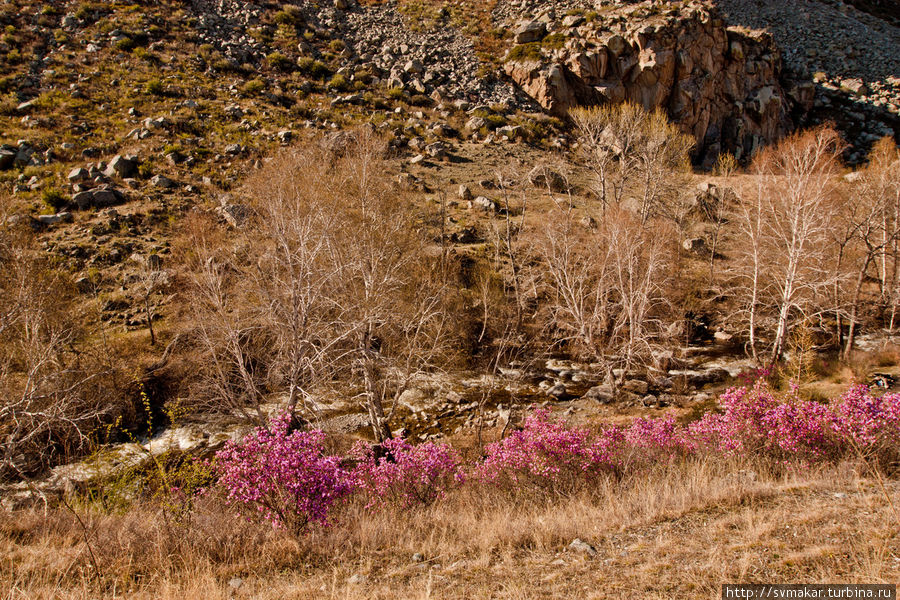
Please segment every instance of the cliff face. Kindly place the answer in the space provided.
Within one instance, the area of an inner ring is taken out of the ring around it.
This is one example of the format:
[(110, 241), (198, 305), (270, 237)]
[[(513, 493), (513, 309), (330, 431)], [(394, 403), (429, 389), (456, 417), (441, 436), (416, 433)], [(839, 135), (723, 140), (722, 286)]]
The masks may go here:
[(740, 158), (752, 154), (759, 146), (777, 139), (794, 128), (790, 112), (810, 106), (814, 91), (811, 85), (786, 89), (781, 81), (781, 57), (768, 33), (727, 27), (714, 9), (700, 4), (659, 14), (649, 1), (582, 23), (569, 19), (570, 26), (553, 36), (560, 47), (550, 52), (534, 45), (526, 52), (513, 48), (505, 65), (506, 73), (549, 112), (562, 117), (574, 106), (629, 101), (643, 105), (646, 109), (661, 108), (685, 131), (697, 139), (696, 159), (710, 164), (720, 152), (728, 151)]

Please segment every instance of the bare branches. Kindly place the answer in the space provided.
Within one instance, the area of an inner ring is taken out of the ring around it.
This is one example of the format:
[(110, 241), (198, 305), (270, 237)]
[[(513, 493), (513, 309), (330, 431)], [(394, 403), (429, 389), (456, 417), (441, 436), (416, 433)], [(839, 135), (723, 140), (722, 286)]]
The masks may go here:
[(86, 447), (91, 432), (111, 410), (102, 383), (108, 372), (79, 351), (88, 333), (75, 309), (68, 278), (50, 265), (28, 235), (0, 219), (0, 440), (0, 476), (30, 473), (47, 466), (62, 457)]
[(694, 145), (694, 139), (683, 134), (669, 122), (665, 114), (658, 110), (648, 113), (640, 106), (629, 103), (574, 109), (571, 116), (580, 137), (582, 155), (593, 176), (595, 192), (604, 211), (610, 206), (619, 206), (626, 198), (626, 192), (634, 193), (634, 208), (645, 225), (652, 216), (664, 216), (680, 224), (685, 214), (677, 203), (681, 185), (678, 175), (686, 172), (689, 164), (689, 154)]
[(204, 260), (195, 249), (189, 277), (200, 299), (197, 332), (207, 355), (206, 389), (230, 407), (258, 406), (272, 392), (285, 392), (288, 410), (314, 418), (318, 412), (313, 398), (335, 383), (361, 388), (376, 438), (390, 437), (388, 402), (397, 399), (416, 373), (441, 361), (448, 316), (442, 305), (447, 292), (440, 256), (433, 260), (426, 255), (411, 202), (397, 191), (384, 175), (382, 142), (366, 130), (349, 137), (339, 156), (317, 143), (280, 154), (243, 189), (254, 216), (239, 236), (242, 252), (226, 254), (219, 249), (223, 239), (208, 245)]
[(594, 360), (602, 358), (611, 365), (627, 371), (637, 365), (646, 364), (655, 340), (661, 333), (661, 309), (665, 304), (666, 273), (665, 232), (658, 226), (651, 231), (625, 210), (609, 210), (599, 224), (576, 219), (572, 207), (559, 207), (549, 220), (550, 224), (538, 238), (535, 249), (542, 275), (541, 298), (547, 335), (557, 343), (565, 344), (577, 355)]
[(836, 212), (836, 178), (842, 146), (838, 134), (826, 127), (803, 134), (798, 134), (761, 153), (754, 161), (755, 189), (746, 192), (738, 209), (738, 220), (749, 260), (744, 263), (744, 295), (748, 306), (751, 350), (756, 357), (756, 328), (759, 310), (773, 311), (776, 320), (775, 335), (769, 354), (770, 361), (777, 362), (784, 352), (791, 323), (799, 315), (812, 316), (824, 306), (824, 292), (831, 287), (834, 275), (827, 267), (828, 238)]

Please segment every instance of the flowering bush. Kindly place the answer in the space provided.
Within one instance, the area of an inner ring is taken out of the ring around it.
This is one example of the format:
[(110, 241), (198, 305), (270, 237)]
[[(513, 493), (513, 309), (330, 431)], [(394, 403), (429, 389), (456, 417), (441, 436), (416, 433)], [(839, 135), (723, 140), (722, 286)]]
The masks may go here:
[(369, 495), (368, 507), (386, 503), (396, 503), (405, 507), (429, 504), (443, 496), (446, 490), (463, 480), (460, 457), (457, 451), (447, 444), (426, 443), (414, 446), (404, 439), (392, 439), (384, 442), (380, 448), (381, 452), (376, 453), (376, 447), (363, 441), (357, 442), (351, 450), (350, 457), (356, 461), (356, 468), (351, 472), (355, 486)]
[(757, 454), (783, 460), (811, 461), (837, 458), (842, 452), (842, 444), (832, 425), (834, 416), (827, 406), (817, 402), (800, 400), (795, 391), (786, 397), (779, 398), (761, 381), (751, 388), (731, 388), (720, 397), (721, 414), (710, 413), (688, 427), (688, 438), (694, 447), (720, 451), (727, 454)]
[(542, 488), (554, 488), (564, 485), (570, 486), (586, 478), (592, 478), (604, 472), (611, 472), (619, 465), (618, 452), (624, 436), (618, 428), (610, 428), (600, 437), (593, 436), (586, 430), (567, 427), (551, 420), (547, 409), (537, 409), (526, 418), (522, 428), (501, 441), (485, 446), (486, 456), (482, 463), (476, 467), (476, 476), (483, 482)]
[(900, 394), (887, 394), (880, 397), (873, 397), (865, 385), (858, 385), (850, 389), (833, 404), (834, 420), (833, 427), (840, 437), (853, 447), (854, 451), (875, 459), (883, 465), (897, 461), (900, 450)]
[[(731, 388), (719, 398), (720, 412), (706, 414), (700, 420), (683, 427), (672, 417), (660, 419), (636, 419), (627, 427), (608, 426), (596, 434), (551, 420), (548, 409), (538, 409), (526, 417), (522, 429), (486, 447), (486, 457), (472, 468), (476, 481), (509, 489), (570, 490), (603, 474), (647, 466), (661, 457), (684, 456), (694, 453), (758, 455), (784, 462), (812, 463), (862, 455), (884, 466), (897, 463), (900, 445), (900, 394), (874, 397), (866, 386), (855, 386), (829, 405), (800, 399), (796, 389), (785, 395), (774, 394), (761, 379), (753, 387)], [(230, 443), (217, 454), (216, 470), (230, 502), (253, 508), (274, 524), (300, 530), (309, 523), (326, 523), (332, 504), (355, 491), (366, 494), (369, 508), (392, 502), (405, 508), (432, 503), (464, 480), (460, 455), (448, 444), (428, 443), (414, 446), (404, 439), (389, 440), (378, 447), (359, 441), (347, 456), (357, 465), (349, 472), (342, 468), (339, 457), (325, 455), (322, 431), (290, 432), (287, 415), (277, 418), (266, 428), (259, 428), (239, 443)]]
[(689, 426), (687, 438), (695, 449), (717, 450), (726, 453), (758, 454), (782, 460), (796, 460), (811, 462), (824, 460), (835, 461), (864, 450), (885, 460), (885, 451), (893, 451), (900, 440), (900, 395), (893, 394), (875, 398), (866, 386), (855, 386), (829, 405), (799, 399), (795, 391), (785, 397), (778, 397), (764, 384), (758, 383), (752, 388), (732, 388), (720, 397), (721, 414), (710, 413)]
[(290, 431), (290, 415), (284, 414), (272, 420), (268, 427), (260, 427), (238, 443), (230, 442), (216, 454), (216, 466), (220, 484), (224, 487), (229, 502), (253, 509), (276, 527), (286, 527), (299, 532), (310, 523), (326, 524), (329, 510), (336, 501), (348, 495), (353, 489), (351, 477), (340, 465), (339, 457), (326, 455), (324, 449), (325, 434), (321, 431)]

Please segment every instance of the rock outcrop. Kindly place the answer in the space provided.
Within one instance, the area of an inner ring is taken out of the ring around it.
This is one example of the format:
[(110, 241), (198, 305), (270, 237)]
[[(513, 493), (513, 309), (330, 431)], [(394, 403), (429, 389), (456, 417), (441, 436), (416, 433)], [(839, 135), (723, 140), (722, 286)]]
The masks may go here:
[(769, 33), (726, 26), (714, 7), (700, 2), (662, 12), (651, 2), (643, 2), (612, 11), (575, 27), (557, 29), (552, 44), (538, 42), (527, 48), (511, 49), (505, 67), (506, 73), (553, 115), (564, 116), (573, 106), (629, 101), (643, 105), (646, 109), (663, 108), (674, 122), (697, 140), (696, 158), (704, 163), (713, 160), (720, 152), (729, 151), (740, 157), (749, 155), (761, 145), (776, 140), (792, 129), (792, 110), (809, 106), (813, 99), (812, 85), (786, 87), (781, 81), (781, 57)]

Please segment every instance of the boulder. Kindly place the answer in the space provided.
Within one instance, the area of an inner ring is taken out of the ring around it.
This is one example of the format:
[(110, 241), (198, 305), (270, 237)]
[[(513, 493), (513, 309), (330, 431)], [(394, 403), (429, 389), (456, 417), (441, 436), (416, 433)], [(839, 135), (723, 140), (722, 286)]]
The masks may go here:
[(124, 199), (123, 195), (115, 189), (98, 189), (93, 191), (93, 206), (99, 208), (103, 208), (120, 204)]
[(683, 241), (682, 246), (685, 251), (691, 252), (697, 254), (702, 254), (706, 252), (707, 248), (706, 242), (704, 238), (691, 238)]
[(68, 212), (61, 212), (61, 213), (45, 215), (38, 215), (37, 220), (43, 225), (50, 225), (62, 222), (71, 222), (73, 218), (72, 214)]
[(227, 197), (223, 197), (222, 203), (217, 210), (218, 214), (231, 226), (235, 228), (239, 228), (243, 226), (249, 218), (250, 214), (249, 208), (243, 205), (231, 203)]
[(13, 167), (18, 152), (17, 148), (8, 145), (0, 146), (0, 170), (7, 170)]
[(88, 180), (90, 176), (89, 172), (83, 168), (78, 167), (71, 170), (68, 175), (67, 178), (70, 183), (76, 183)]
[(178, 183), (174, 181), (163, 175), (157, 175), (150, 179), (151, 185), (157, 188), (166, 190), (173, 189), (178, 187)]
[(134, 161), (121, 155), (117, 155), (111, 160), (104, 173), (107, 177), (131, 178), (137, 173), (137, 166)]
[(639, 395), (647, 395), (649, 388), (647, 381), (636, 379), (624, 381), (623, 389), (629, 392)]
[(567, 192), (569, 188), (567, 180), (560, 174), (544, 166), (539, 165), (532, 169), (528, 174), (528, 180), (531, 185), (539, 188), (548, 189), (552, 192), (557, 193)]
[(840, 89), (845, 92), (857, 96), (863, 96), (868, 94), (869, 90), (865, 83), (861, 79), (855, 78), (849, 78), (841, 81), (840, 84)]
[(484, 118), (476, 116), (474, 116), (466, 122), (465, 127), (469, 132), (475, 132), (486, 126), (486, 122)]
[(73, 201), (80, 210), (87, 210), (91, 208), (103, 208), (120, 204), (125, 201), (125, 197), (119, 190), (113, 189), (99, 188), (101, 189), (88, 190), (77, 193), (72, 197)]
[(598, 385), (589, 389), (584, 396), (584, 398), (597, 401), (603, 404), (611, 403), (615, 399), (615, 395), (611, 386), (605, 385)]
[(514, 40), (516, 44), (523, 44), (530, 43), (542, 40), (547, 34), (546, 24), (539, 21), (528, 21), (520, 24), (514, 34)]
[(569, 544), (568, 549), (571, 552), (589, 555), (590, 556), (595, 556), (597, 553), (596, 549), (591, 545), (577, 538)]
[(428, 156), (432, 158), (438, 159), (442, 159), (447, 156), (446, 147), (442, 142), (435, 142), (425, 147), (425, 151)]
[(473, 207), (486, 212), (497, 212), (497, 206), (495, 202), (483, 196), (477, 196), (471, 203)]
[(72, 197), (73, 201), (80, 210), (87, 210), (93, 206), (93, 191), (89, 190), (77, 193)]

